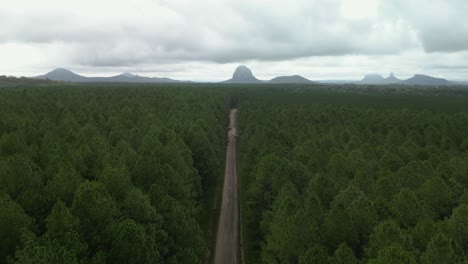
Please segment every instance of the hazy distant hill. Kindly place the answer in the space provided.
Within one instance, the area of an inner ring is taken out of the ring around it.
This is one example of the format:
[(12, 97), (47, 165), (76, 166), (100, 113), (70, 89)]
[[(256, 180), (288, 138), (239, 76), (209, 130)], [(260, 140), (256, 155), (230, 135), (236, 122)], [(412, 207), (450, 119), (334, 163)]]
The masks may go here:
[(58, 68), (41, 76), (33, 77), (39, 79), (47, 79), (59, 81), (72, 82), (117, 82), (140, 83), (165, 83), (182, 82), (168, 78), (146, 77), (136, 75), (129, 73), (124, 73), (116, 76), (108, 77), (87, 77), (73, 73), (73, 72), (63, 68)]
[(381, 75), (377, 74), (368, 74), (359, 82), (366, 84), (381, 84), (384, 79), (385, 78)]
[(316, 83), (303, 77), (298, 75), (294, 75), (292, 76), (282, 76), (271, 79), (268, 83), (288, 84), (307, 84)]
[(434, 86), (438, 86), (450, 85), (454, 84), (450, 82), (445, 79), (441, 78), (437, 78), (425, 75), (417, 74), (415, 76), (407, 80), (401, 82), (401, 84), (408, 85), (415, 85)]
[(396, 84), (401, 82), (402, 80), (395, 77), (393, 73), (394, 72), (392, 72), (389, 77), (386, 78), (381, 81), (382, 84)]
[(241, 84), (254, 83), (264, 83), (260, 80), (259, 80), (255, 77), (250, 69), (243, 65), (237, 67), (234, 73), (232, 78), (223, 82), (224, 83), (237, 83)]
[(430, 76), (418, 74), (411, 78), (406, 80), (401, 80), (395, 77), (392, 72), (388, 78), (384, 78), (380, 75), (376, 74), (367, 74), (359, 83), (367, 84), (380, 85), (394, 84), (409, 85), (431, 86), (435, 86), (454, 85), (445, 79), (432, 77)]
[[(31, 78), (34, 79), (47, 79), (55, 81), (89, 83), (93, 82), (98, 83), (102, 82), (111, 83), (168, 83), (191, 82), (189, 81), (181, 81), (168, 78), (148, 77), (141, 76), (126, 72), (119, 75), (108, 77), (88, 77), (77, 74), (69, 70), (62, 68), (58, 68), (43, 75)], [(406, 80), (397, 79), (392, 72), (389, 77), (385, 78), (381, 75), (377, 74), (368, 74), (360, 81), (321, 81), (324, 83), (346, 83), (367, 84), (378, 85), (395, 84), (410, 85), (433, 86), (438, 86), (462, 84), (461, 82), (450, 82), (445, 79), (418, 74), (411, 78)], [(243, 65), (237, 67), (231, 79), (223, 82), (224, 83), (251, 84), (265, 83), (278, 84), (309, 84), (316, 83), (299, 75), (285, 76), (280, 76), (267, 81), (263, 81), (256, 78), (250, 69)], [(466, 85), (468, 83), (462, 83)]]
[(48, 79), (57, 81), (78, 82), (86, 82), (87, 78), (83, 76), (74, 73), (66, 69), (62, 68), (58, 68), (45, 74), (40, 76), (35, 77), (35, 78), (40, 79)]

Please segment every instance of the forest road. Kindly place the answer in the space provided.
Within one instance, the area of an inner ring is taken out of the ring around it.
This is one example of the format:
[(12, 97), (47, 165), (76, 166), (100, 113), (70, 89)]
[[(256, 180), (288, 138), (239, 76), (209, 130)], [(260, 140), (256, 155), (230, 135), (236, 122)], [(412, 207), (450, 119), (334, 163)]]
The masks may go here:
[(228, 136), (228, 142), (226, 156), (225, 174), (222, 195), (222, 199), (219, 222), (216, 240), (216, 244), (214, 260), (214, 264), (238, 263), (239, 235), (239, 210), (237, 186), (236, 153), (236, 133), (235, 120), (237, 109), (232, 109), (230, 113), (230, 122)]

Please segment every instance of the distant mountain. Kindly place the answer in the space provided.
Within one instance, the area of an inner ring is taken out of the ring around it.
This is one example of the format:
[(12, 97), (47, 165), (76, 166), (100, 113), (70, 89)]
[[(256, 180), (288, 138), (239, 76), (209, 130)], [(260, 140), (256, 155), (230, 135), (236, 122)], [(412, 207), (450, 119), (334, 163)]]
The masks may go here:
[(349, 80), (321, 80), (316, 82), (319, 82), (317, 83), (330, 84), (353, 84), (358, 83), (361, 81)]
[(394, 76), (393, 72), (392, 72), (389, 77), (386, 78), (381, 81), (382, 84), (396, 84), (401, 82), (402, 80), (399, 79)]
[(282, 76), (271, 79), (268, 83), (288, 84), (307, 84), (316, 83), (303, 77), (298, 75), (294, 75), (292, 76)]
[(57, 68), (43, 75), (35, 77), (35, 78), (40, 79), (46, 79), (58, 81), (75, 82), (86, 82), (87, 78), (83, 76), (74, 73), (66, 69), (62, 68)]
[(368, 74), (359, 82), (366, 84), (380, 84), (384, 79), (384, 77), (378, 74)]
[(369, 74), (364, 77), (359, 83), (368, 84), (379, 85), (396, 84), (409, 85), (432, 86), (436, 86), (453, 85), (453, 83), (441, 78), (437, 78), (425, 75), (417, 74), (413, 77), (409, 79), (405, 80), (401, 80), (395, 77), (392, 72), (388, 78), (384, 78), (380, 75), (376, 74)]
[(441, 78), (437, 78), (425, 75), (417, 74), (415, 76), (407, 80), (401, 82), (401, 84), (407, 85), (411, 85), (432, 86), (440, 86), (450, 85), (454, 84), (450, 82), (445, 79)]
[(62, 68), (58, 68), (54, 70), (43, 75), (38, 76), (32, 78), (41, 79), (46, 79), (58, 81), (73, 82), (111, 82), (118, 83), (116, 82), (135, 83), (166, 83), (183, 82), (181, 81), (175, 80), (168, 78), (146, 77), (135, 75), (127, 72), (116, 76), (108, 77), (87, 77), (80, 75), (74, 73), (66, 69)]
[(129, 78), (138, 77), (138, 75), (134, 75), (134, 74), (127, 72), (125, 72), (119, 75), (125, 77)]
[(92, 81), (103, 82), (117, 82), (136, 83), (169, 83), (180, 82), (182, 81), (174, 80), (169, 78), (147, 77), (136, 75), (129, 73), (123, 73), (121, 74), (116, 76), (110, 77), (102, 77), (88, 78)]
[(245, 66), (243, 65), (237, 67), (234, 73), (232, 78), (223, 82), (224, 83), (236, 83), (240, 84), (257, 83), (262, 83), (262, 81), (257, 79), (253, 74), (251, 70)]

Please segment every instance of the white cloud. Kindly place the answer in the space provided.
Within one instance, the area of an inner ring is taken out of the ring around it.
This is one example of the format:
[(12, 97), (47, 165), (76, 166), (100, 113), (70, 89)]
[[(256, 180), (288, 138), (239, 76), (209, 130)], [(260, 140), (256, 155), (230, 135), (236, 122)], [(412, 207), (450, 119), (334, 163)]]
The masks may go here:
[[(277, 72), (279, 66), (284, 66), (284, 74), (303, 73), (311, 78), (332, 77), (350, 77), (375, 68), (383, 69), (401, 67), (408, 74), (423, 70), (435, 73), (437, 69), (451, 77), (462, 77), (462, 72), (447, 71), (452, 62), (458, 69), (465, 64), (458, 56), (468, 50), (468, 23), (463, 23), (468, 4), (465, 0), (342, 0), (294, 0), (289, 1), (267, 0), (105, 0), (70, 0), (66, 1), (50, 0), (3, 0), (0, 12), (0, 55), (4, 55), (0, 63), (0, 72), (31, 74), (57, 66), (69, 67), (91, 73), (109, 73), (132, 69), (179, 77), (187, 76), (193, 79), (219, 79), (238, 62), (247, 63)], [(441, 58), (437, 65), (427, 58)], [(331, 61), (337, 61), (336, 66), (325, 66)], [(388, 57), (392, 59), (391, 66), (387, 63)]]

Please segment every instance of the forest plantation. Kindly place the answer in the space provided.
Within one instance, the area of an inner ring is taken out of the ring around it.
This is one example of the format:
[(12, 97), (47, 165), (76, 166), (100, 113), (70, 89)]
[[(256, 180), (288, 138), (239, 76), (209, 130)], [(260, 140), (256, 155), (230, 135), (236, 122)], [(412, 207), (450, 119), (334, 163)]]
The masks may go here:
[(212, 257), (223, 177), (230, 109), (237, 108), (237, 162), (243, 247), (246, 263), (321, 263), (325, 264), (372, 263), (468, 263), (468, 88), (434, 88), (399, 86), (325, 85), (117, 84), (7, 83), (0, 86), (0, 263), (208, 263)]

